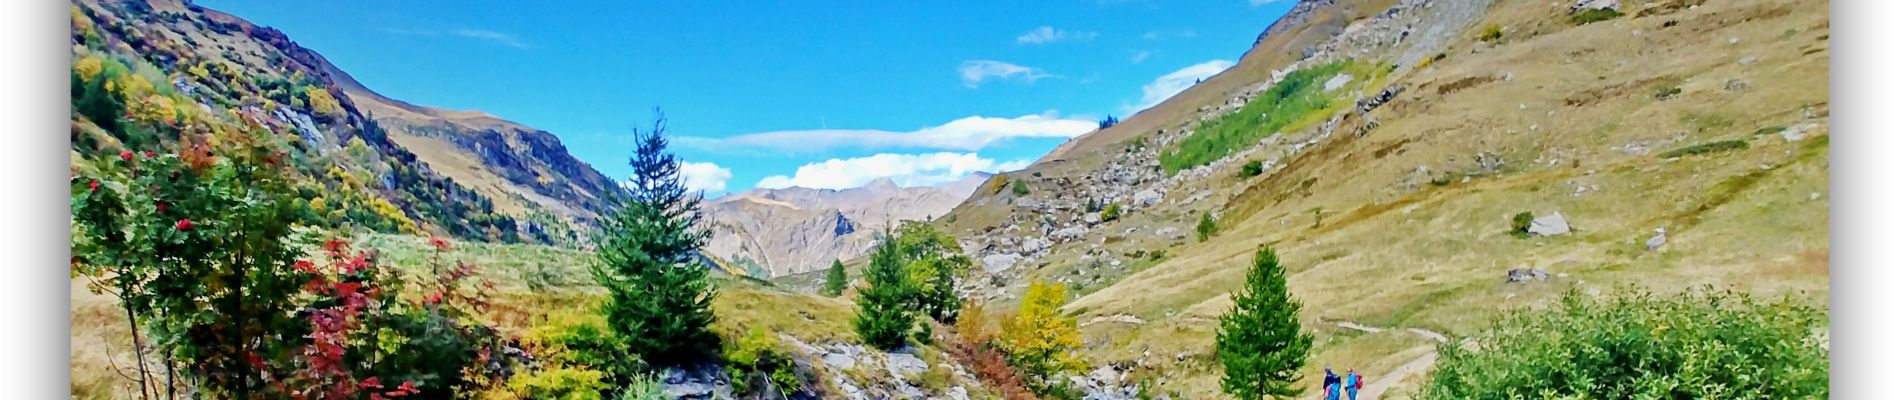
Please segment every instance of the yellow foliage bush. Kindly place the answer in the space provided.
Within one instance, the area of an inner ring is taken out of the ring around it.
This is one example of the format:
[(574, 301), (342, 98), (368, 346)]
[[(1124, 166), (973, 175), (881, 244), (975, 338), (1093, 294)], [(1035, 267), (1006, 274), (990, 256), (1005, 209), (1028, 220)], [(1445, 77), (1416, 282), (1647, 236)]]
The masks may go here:
[(74, 69), (80, 76), (82, 80), (89, 82), (97, 78), (104, 70), (104, 58), (98, 55), (88, 55), (74, 62)]
[(320, 87), (314, 86), (305, 86), (302, 90), (308, 104), (316, 114), (328, 116), (333, 116), (342, 113), (342, 109), (340, 103), (326, 90)]
[(421, 233), (416, 223), (405, 215), (401, 209), (392, 204), (380, 197), (374, 196), (367, 196), (369, 204), (373, 212), (396, 223), (400, 231), (406, 233)]

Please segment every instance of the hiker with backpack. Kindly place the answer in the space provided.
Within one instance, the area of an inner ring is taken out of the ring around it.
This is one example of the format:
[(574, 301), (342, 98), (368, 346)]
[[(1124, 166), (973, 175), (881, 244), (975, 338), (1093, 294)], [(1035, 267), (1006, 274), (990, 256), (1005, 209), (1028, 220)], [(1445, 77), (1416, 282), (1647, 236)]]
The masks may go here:
[(1342, 386), (1346, 394), (1347, 400), (1356, 400), (1357, 395), (1363, 384), (1363, 377), (1358, 374), (1352, 369), (1349, 368), (1343, 380)]

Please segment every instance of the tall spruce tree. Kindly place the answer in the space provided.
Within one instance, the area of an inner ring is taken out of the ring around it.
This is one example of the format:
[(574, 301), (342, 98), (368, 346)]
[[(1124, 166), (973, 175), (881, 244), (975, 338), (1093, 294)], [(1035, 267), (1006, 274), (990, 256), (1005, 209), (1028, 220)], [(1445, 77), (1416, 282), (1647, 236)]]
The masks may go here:
[(1221, 318), (1215, 347), (1226, 372), (1221, 382), (1223, 391), (1240, 399), (1291, 398), (1300, 395), (1305, 390), (1294, 385), (1302, 378), (1298, 371), (1305, 365), (1313, 336), (1301, 331), (1298, 317), (1301, 305), (1291, 297), (1287, 287), (1284, 269), (1270, 247), (1263, 246), (1256, 252), (1254, 262), (1248, 274), (1244, 292), (1234, 296), (1234, 307)]
[(884, 350), (894, 350), (904, 345), (906, 336), (913, 327), (915, 322), (911, 301), (913, 296), (896, 241), (887, 237), (877, 248), (864, 272), (864, 276), (869, 286), (857, 296), (858, 310), (853, 322), (855, 329), (865, 344)]
[(699, 194), (688, 192), (680, 177), (680, 161), (666, 151), (665, 118), (656, 111), (656, 119), (650, 131), (635, 131), (636, 149), (629, 162), (634, 171), (626, 186), (630, 193), (616, 200), (616, 205), (603, 221), (593, 273), (597, 282), (608, 291), (608, 299), (602, 308), (610, 328), (629, 353), (652, 366), (677, 365), (691, 361), (719, 347), (719, 338), (708, 329), (715, 319), (710, 305), (716, 294), (708, 279), (709, 269), (697, 263), (696, 251), (710, 235), (700, 227)]
[(834, 260), (827, 272), (824, 285), (820, 293), (829, 297), (835, 297), (841, 295), (846, 287), (848, 279), (844, 270), (843, 264), (839, 260)]

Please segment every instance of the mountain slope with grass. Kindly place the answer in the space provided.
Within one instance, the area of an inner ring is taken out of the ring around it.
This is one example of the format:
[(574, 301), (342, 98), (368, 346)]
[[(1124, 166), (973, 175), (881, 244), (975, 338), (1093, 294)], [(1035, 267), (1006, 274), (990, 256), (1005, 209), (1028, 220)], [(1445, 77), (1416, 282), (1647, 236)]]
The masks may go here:
[[(476, 111), (456, 112), (414, 105), (377, 95), (316, 53), (274, 29), (256, 25), (234, 16), (181, 1), (73, 1), (74, 164), (86, 164), (88, 158), (125, 151), (156, 152), (214, 143), (237, 132), (262, 129), (288, 138), (294, 148), (283, 157), (309, 177), (305, 196), (314, 222), (325, 225), (344, 225), (385, 232), (433, 232), (480, 240), (574, 243), (605, 205), (601, 198), (623, 191), (590, 166), (573, 158), (554, 136)], [(375, 210), (347, 216), (342, 210)]]
[[(1183, 399), (1217, 396), (1213, 333), (1257, 246), (1272, 245), (1287, 267), (1289, 287), (1305, 306), (1302, 320), (1317, 335), (1306, 381), (1316, 387), (1321, 365), (1358, 369), (1388, 398), (1408, 396), (1431, 365), (1436, 336), (1471, 336), (1502, 317), (1548, 306), (1568, 290), (1593, 295), (1650, 291), (1670, 293), (1707, 285), (1824, 305), (1828, 292), (1828, 25), (1825, 5), (1778, 0), (1648, 2), (1604, 10), (1522, 1), (1306, 1), (1267, 31), (1239, 65), (1113, 127), (1076, 138), (1029, 168), (1005, 176), (1029, 184), (1026, 193), (979, 193), (936, 223), (985, 267), (968, 292), (1005, 305), (1015, 301), (1032, 280), (1063, 282), (1079, 293), (1064, 309), (1081, 319), (1089, 361)], [(1534, 231), (1513, 226), (1513, 216), (1527, 213), (1540, 222)], [(1204, 213), (1215, 221), (1203, 242), (1196, 231)]]

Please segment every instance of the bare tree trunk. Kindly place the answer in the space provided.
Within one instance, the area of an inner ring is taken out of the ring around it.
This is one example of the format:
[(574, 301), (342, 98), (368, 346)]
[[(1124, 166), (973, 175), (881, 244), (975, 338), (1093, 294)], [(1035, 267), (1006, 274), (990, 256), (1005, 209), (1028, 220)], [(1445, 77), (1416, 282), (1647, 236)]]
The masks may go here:
[(146, 361), (143, 352), (143, 344), (141, 336), (139, 334), (139, 326), (136, 314), (130, 304), (124, 304), (121, 298), (123, 307), (126, 311), (131, 327), (131, 331), (136, 358), (138, 366), (138, 382), (140, 389), (141, 398), (146, 399), (150, 399), (151, 395), (148, 391), (148, 384), (149, 375), (147, 371)]

